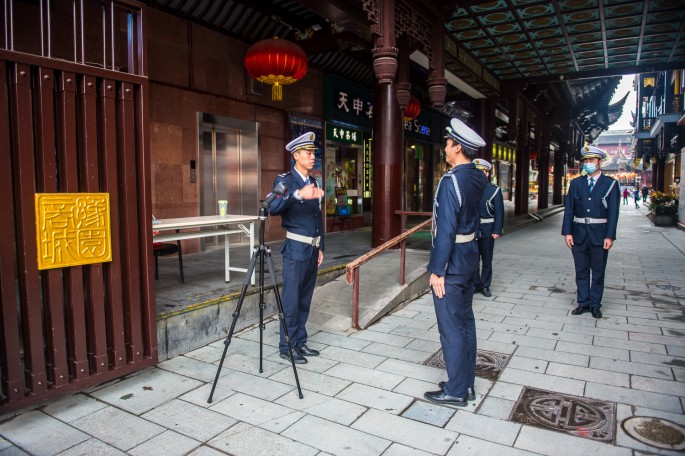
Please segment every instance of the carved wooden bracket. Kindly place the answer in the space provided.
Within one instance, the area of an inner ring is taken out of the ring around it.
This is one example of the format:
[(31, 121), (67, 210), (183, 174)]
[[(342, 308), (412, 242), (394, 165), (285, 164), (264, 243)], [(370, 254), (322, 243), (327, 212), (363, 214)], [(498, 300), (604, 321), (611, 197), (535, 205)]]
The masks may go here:
[(388, 84), (393, 82), (397, 69), (398, 64), (397, 59), (398, 53), (398, 49), (395, 45), (395, 0), (363, 0), (363, 7), (371, 24), (371, 31), (374, 36), (374, 46), (372, 53), (374, 59), (373, 64), (374, 72), (379, 83), (382, 84)]

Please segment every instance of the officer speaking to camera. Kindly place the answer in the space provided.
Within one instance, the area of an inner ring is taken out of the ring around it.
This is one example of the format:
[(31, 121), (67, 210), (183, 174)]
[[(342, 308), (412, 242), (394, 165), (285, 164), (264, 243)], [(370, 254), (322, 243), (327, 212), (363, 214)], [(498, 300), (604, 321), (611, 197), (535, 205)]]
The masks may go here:
[[(320, 207), (324, 193), (316, 180), (308, 174), (314, 167), (316, 150), (314, 133), (308, 132), (291, 141), (285, 146), (295, 162), (293, 169), (286, 173), (281, 174), (275, 179), (274, 188), (282, 184), (287, 190), (273, 201), (270, 208), (270, 215), (280, 215), (283, 228), (287, 230), (286, 238), (280, 250), (283, 256), (283, 272), (282, 303), (286, 325), (290, 336), (294, 362), (300, 364), (307, 363), (306, 356), (318, 356), (319, 352), (308, 347), (306, 326), (317, 275), (318, 268), (324, 257), (324, 237), (322, 213)], [(280, 357), (289, 360), (288, 345), (281, 330), (279, 347)]]

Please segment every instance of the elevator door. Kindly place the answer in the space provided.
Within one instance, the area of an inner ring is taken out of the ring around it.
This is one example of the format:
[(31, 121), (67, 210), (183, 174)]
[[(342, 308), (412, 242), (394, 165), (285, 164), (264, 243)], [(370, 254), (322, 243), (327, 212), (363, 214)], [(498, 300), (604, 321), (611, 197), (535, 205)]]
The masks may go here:
[[(229, 126), (214, 124), (203, 123), (200, 137), (201, 165), (201, 196), (201, 215), (218, 215), (218, 200), (228, 200), (228, 214), (240, 215), (256, 215), (258, 206), (257, 139), (256, 126), (252, 129), (233, 128)], [(223, 242), (221, 238), (208, 237), (203, 239), (203, 248)], [(237, 236), (232, 242), (241, 240)]]

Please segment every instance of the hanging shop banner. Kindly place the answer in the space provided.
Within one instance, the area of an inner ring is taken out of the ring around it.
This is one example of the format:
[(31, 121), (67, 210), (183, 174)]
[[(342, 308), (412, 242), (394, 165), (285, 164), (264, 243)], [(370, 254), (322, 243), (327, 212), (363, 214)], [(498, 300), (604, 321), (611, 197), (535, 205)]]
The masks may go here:
[(647, 97), (651, 96), (654, 92), (656, 84), (657, 74), (655, 73), (645, 73), (640, 75), (640, 96)]
[(363, 198), (370, 198), (373, 184), (372, 179), (372, 139), (370, 138), (364, 142), (363, 153), (364, 151), (363, 166), (363, 173), (364, 177), (363, 190)]

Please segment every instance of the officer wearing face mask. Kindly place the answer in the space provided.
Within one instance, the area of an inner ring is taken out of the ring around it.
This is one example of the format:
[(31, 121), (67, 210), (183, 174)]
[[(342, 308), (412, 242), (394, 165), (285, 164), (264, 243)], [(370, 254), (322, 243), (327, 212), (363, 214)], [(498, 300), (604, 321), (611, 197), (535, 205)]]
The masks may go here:
[(601, 164), (606, 155), (604, 151), (594, 146), (588, 145), (581, 148), (581, 158), (583, 174), (572, 181), (566, 199), (565, 209), (561, 235), (565, 236), (566, 245), (571, 249), (575, 265), (577, 294), (577, 307), (572, 311), (572, 315), (580, 315), (589, 311), (597, 320), (603, 316), (600, 309), (603, 292), (605, 272), (609, 252), (616, 237), (620, 200), (619, 186), (616, 180), (601, 173)]

